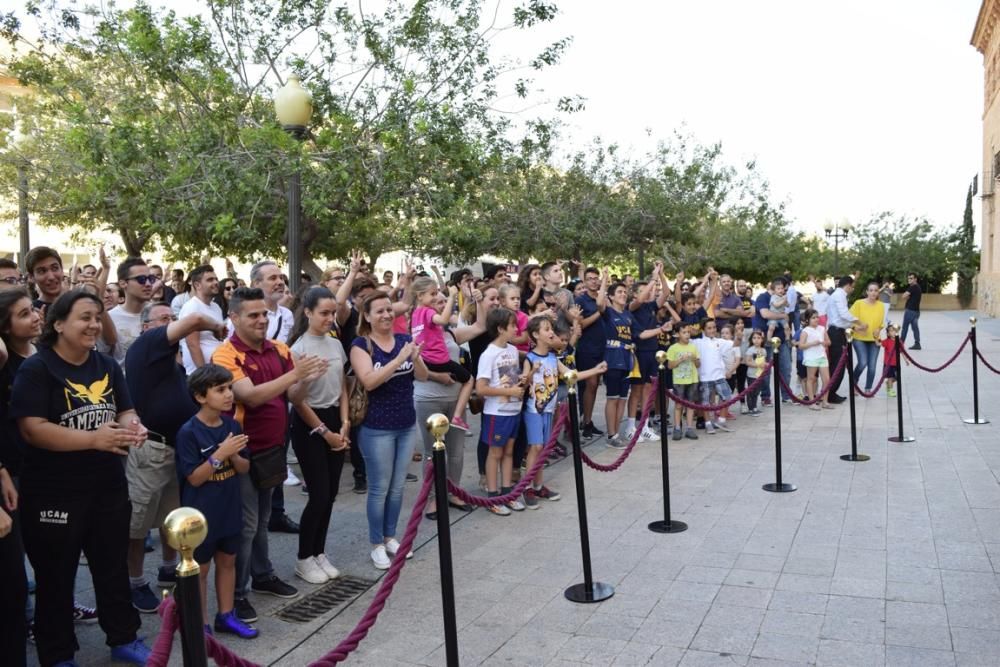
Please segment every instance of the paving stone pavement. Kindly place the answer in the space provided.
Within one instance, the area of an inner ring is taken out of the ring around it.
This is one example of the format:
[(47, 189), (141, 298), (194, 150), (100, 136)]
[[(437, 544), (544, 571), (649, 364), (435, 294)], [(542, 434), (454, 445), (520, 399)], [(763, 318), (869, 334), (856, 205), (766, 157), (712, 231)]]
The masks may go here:
[[(573, 473), (568, 460), (547, 469), (547, 482), (564, 493), (561, 501), (503, 518), (481, 511), (451, 517), (461, 664), (466, 665), (1000, 665), (1000, 408), (1000, 378), (980, 366), (980, 410), (994, 423), (972, 427), (961, 422), (972, 415), (971, 356), (968, 352), (939, 375), (903, 367), (905, 429), (917, 442), (900, 445), (885, 440), (896, 431), (895, 403), (882, 392), (875, 399), (857, 399), (859, 450), (872, 458), (863, 464), (838, 459), (851, 448), (847, 404), (821, 413), (783, 405), (784, 479), (799, 486), (796, 493), (770, 494), (760, 486), (774, 479), (773, 410), (758, 419), (742, 416), (733, 425), (735, 432), (670, 444), (673, 515), (691, 526), (685, 533), (666, 535), (649, 532), (647, 523), (663, 518), (659, 444), (641, 444), (618, 473), (585, 472), (594, 578), (615, 585), (615, 596), (600, 604), (578, 605), (564, 599), (563, 589), (582, 580)], [(423, 520), (411, 560), (377, 623), (347, 665), (445, 665), (435, 523)], [(241, 655), (265, 665), (304, 665), (334, 647), (360, 619), (376, 591), (374, 587), (353, 603), (306, 624), (285, 623), (273, 614), (285, 602), (254, 596), (262, 636), (254, 641), (224, 640)], [(363, 496), (352, 494), (348, 466), (331, 523), (328, 555), (344, 573), (373, 580), (381, 576), (368, 561)], [(922, 314), (923, 350), (912, 354), (923, 364), (938, 365), (950, 356), (968, 331), (968, 312)], [(81, 665), (107, 664), (107, 653), (99, 626), (78, 627)], [(291, 582), (296, 546), (294, 536), (271, 534), (271, 556), (279, 574)], [(1000, 366), (1000, 320), (982, 320), (979, 347), (993, 364)], [(474, 490), (477, 479), (474, 438), (467, 439), (464, 487)], [(294, 488), (286, 490), (290, 515), (298, 517), (305, 498)], [(586, 451), (605, 464), (618, 454), (595, 441)], [(78, 575), (79, 600), (94, 602), (86, 569)], [(143, 616), (143, 633), (152, 638), (160, 627), (157, 616)], [(408, 484), (403, 516), (408, 516), (418, 485)], [(147, 570), (154, 577), (158, 559), (147, 559)], [(176, 640), (173, 664), (181, 664)], [(296, 581), (303, 593), (316, 588)]]

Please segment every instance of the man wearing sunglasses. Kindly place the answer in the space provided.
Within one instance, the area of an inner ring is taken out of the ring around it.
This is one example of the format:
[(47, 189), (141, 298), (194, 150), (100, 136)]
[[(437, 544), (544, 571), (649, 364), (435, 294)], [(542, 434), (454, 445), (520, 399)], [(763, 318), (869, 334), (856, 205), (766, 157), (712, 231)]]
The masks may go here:
[(142, 332), (141, 314), (144, 307), (151, 299), (157, 279), (150, 271), (145, 261), (140, 258), (127, 258), (117, 268), (119, 284), (125, 294), (125, 302), (108, 312), (117, 332), (117, 340), (113, 356), (119, 363), (123, 363), (128, 349)]

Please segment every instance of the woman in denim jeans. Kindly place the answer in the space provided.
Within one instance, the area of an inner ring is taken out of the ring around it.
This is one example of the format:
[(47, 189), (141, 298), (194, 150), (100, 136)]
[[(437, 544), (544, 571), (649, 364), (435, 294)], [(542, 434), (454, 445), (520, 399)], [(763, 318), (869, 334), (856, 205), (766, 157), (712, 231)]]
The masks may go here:
[(375, 292), (364, 300), (360, 309), (359, 336), (352, 342), (350, 356), (353, 371), (368, 393), (368, 409), (358, 435), (358, 444), (364, 457), (368, 481), (367, 513), (370, 541), (372, 545), (371, 557), (376, 568), (389, 569), (389, 556), (396, 556), (400, 546), (395, 537), (408, 464), (411, 459), (417, 436), (413, 391), (414, 378), (425, 381), (429, 373), (419, 355), (420, 350), (408, 335), (393, 333), (394, 314), (391, 301), (384, 292)]

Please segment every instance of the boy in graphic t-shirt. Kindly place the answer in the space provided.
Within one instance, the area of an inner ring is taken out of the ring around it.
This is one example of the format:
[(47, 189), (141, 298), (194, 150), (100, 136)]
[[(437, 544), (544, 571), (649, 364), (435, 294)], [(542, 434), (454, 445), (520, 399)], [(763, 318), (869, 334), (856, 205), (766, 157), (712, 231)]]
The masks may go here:
[(193, 507), (205, 514), (208, 526), (208, 536), (194, 552), (194, 557), (201, 567), (200, 580), (203, 612), (205, 616), (206, 630), (210, 632), (206, 599), (207, 580), (213, 558), (216, 566), (215, 580), (218, 610), (214, 622), (214, 630), (248, 639), (258, 636), (258, 631), (241, 620), (234, 613), (234, 592), (236, 576), (236, 554), (240, 545), (242, 525), (242, 508), (239, 482), (236, 475), (248, 473), (249, 462), (244, 453), (248, 440), (234, 419), (222, 413), (230, 411), (233, 405), (232, 374), (221, 366), (210, 363), (196, 370), (188, 379), (188, 387), (201, 409), (178, 432), (176, 444), (177, 471), (181, 482), (181, 505)]
[[(677, 334), (677, 342), (670, 347), (667, 352), (668, 366), (672, 371), (672, 380), (675, 393), (682, 399), (694, 403), (698, 398), (698, 390), (699, 378), (698, 367), (700, 363), (698, 349), (691, 341), (691, 326), (687, 324), (681, 324)], [(686, 430), (683, 435), (690, 439), (698, 439), (694, 426), (694, 408), (685, 408), (678, 402), (675, 406), (673, 440), (680, 440), (682, 436), (682, 411), (686, 421)]]

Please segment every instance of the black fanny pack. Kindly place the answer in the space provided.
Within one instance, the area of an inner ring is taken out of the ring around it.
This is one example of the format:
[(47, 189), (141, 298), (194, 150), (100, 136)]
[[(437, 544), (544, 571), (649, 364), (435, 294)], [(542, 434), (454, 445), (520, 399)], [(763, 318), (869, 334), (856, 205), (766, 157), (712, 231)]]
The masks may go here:
[(284, 447), (278, 446), (256, 453), (251, 453), (249, 474), (254, 485), (257, 489), (264, 490), (273, 488), (283, 483), (287, 477), (287, 467)]

